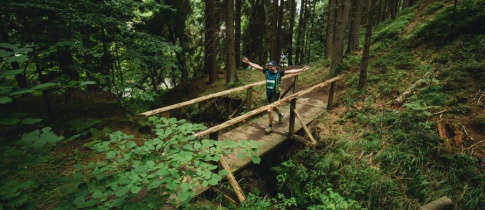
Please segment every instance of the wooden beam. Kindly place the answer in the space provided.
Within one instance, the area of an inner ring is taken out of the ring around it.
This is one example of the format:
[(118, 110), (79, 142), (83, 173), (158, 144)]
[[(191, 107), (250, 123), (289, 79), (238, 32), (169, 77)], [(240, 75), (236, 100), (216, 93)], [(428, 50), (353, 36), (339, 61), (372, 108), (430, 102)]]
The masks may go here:
[(292, 135), (290, 138), (290, 139), (295, 140), (301, 143), (302, 143), (307, 146), (310, 146), (311, 143), (308, 140), (301, 136), (294, 134), (296, 135)]
[(240, 202), (244, 202), (246, 199), (243, 192), (232, 173), (229, 166), (225, 160), (224, 157), (221, 157), (220, 161), (221, 165), (227, 172), (227, 177), (236, 194), (239, 201)]
[(298, 111), (296, 109), (292, 111), (296, 114), (296, 116), (297, 118), (304, 129), (305, 132), (308, 136), (312, 144), (312, 145), (316, 145), (317, 143), (317, 142), (314, 138), (309, 129), (305, 124), (304, 122), (303, 124), (302, 118)]
[[(148, 116), (156, 114), (178, 108), (196, 103), (213, 98), (218, 97), (232, 93), (240, 91), (245, 90), (252, 87), (265, 84), (267, 82), (265, 81), (261, 81), (255, 83), (235, 88), (212, 94), (187, 101), (160, 108), (145, 112), (140, 114), (141, 115)], [(297, 74), (292, 74), (284, 77), (282, 78), (284, 79), (292, 77), (299, 75)]]
[(451, 210), (454, 208), (452, 200), (446, 196), (444, 196), (440, 198), (425, 205), (420, 208), (422, 210)]
[(226, 187), (222, 185), (217, 185), (219, 186), (212, 186), (211, 189), (216, 192), (219, 193), (231, 202), (235, 204), (240, 204), (240, 202), (238, 200), (237, 196), (234, 192), (234, 191), (229, 188)]
[(327, 110), (330, 110), (333, 105), (333, 101), (335, 89), (335, 83), (331, 83), (330, 88), (327, 104)]
[(268, 110), (270, 108), (272, 108), (278, 106), (295, 98), (297, 98), (309, 93), (315, 90), (315, 89), (323, 87), (331, 83), (341, 79), (343, 78), (343, 75), (339, 75), (341, 76), (338, 76), (318, 84), (312, 87), (302, 91), (300, 91), (270, 104), (259, 108), (237, 117), (220, 124), (207, 129), (203, 131), (198, 132), (194, 134), (195, 136), (199, 137), (207, 135), (213, 132), (219, 131), (227, 127), (243, 121), (253, 116)]
[(247, 89), (246, 105), (246, 112), (250, 111), (251, 109), (253, 97), (252, 98), (253, 88), (251, 87)]
[(297, 99), (295, 98), (291, 100), (290, 107), (290, 113), (289, 124), (289, 128), (288, 135), (292, 137), (295, 131), (295, 117), (296, 117), (294, 112), (292, 111), (296, 109), (296, 103)]

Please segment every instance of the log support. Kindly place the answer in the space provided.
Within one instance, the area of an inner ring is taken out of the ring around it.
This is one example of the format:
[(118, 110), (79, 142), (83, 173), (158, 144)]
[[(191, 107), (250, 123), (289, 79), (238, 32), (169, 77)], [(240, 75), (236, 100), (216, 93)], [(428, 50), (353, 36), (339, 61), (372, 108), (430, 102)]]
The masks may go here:
[(298, 111), (294, 110), (293, 111), (295, 114), (298, 120), (304, 129), (305, 132), (310, 140), (310, 142), (312, 145), (316, 145), (317, 143), (317, 142), (314, 138), (309, 129), (305, 124), (304, 122), (303, 124), (302, 118)]
[(227, 171), (227, 177), (231, 185), (234, 190), (239, 201), (240, 202), (244, 202), (246, 199), (244, 193), (240, 187), (237, 181), (231, 171), (229, 166), (225, 160), (222, 156), (219, 162), (223, 169)]

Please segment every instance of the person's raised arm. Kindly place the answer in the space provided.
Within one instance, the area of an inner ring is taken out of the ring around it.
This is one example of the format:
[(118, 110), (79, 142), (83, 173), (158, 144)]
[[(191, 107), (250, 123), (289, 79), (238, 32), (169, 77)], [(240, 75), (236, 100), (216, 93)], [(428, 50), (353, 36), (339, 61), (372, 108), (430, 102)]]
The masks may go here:
[(293, 69), (284, 71), (286, 76), (287, 73), (288, 74), (295, 74), (301, 72), (307, 71), (309, 68), (309, 66), (304, 66), (303, 68), (299, 69)]
[(259, 65), (251, 62), (250, 62), (247, 57), (244, 56), (242, 59), (243, 62), (254, 68), (261, 70), (264, 68)]

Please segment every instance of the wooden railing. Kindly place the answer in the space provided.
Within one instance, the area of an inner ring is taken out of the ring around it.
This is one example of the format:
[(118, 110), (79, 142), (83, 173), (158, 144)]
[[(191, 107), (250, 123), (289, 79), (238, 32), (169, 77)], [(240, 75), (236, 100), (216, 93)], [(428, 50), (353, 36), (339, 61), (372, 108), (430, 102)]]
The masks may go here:
[[(223, 129), (230, 126), (243, 121), (251, 117), (261, 113), (269, 109), (290, 101), (290, 110), (289, 136), (294, 135), (295, 118), (298, 118), (298, 113), (295, 109), (296, 105), (296, 99), (315, 90), (315, 89), (324, 87), (330, 84), (331, 86), (327, 104), (327, 109), (329, 109), (332, 105), (335, 88), (335, 82), (341, 79), (344, 76), (338, 76), (313, 86), (305, 90), (295, 93), (296, 83), (298, 74), (293, 74), (283, 77), (283, 79), (294, 77), (294, 80), (288, 89), (283, 94), (281, 99), (275, 102), (248, 112), (246, 114), (236, 117), (225, 122), (194, 134), (197, 137), (208, 135), (213, 139), (218, 139), (218, 132)], [(148, 116), (169, 111), (175, 109), (207, 100), (213, 98), (222, 96), (241, 91), (247, 90), (246, 105), (248, 111), (251, 106), (252, 98), (252, 88), (256, 86), (265, 84), (265, 81), (261, 81), (255, 83), (239, 87), (216, 93), (179, 103), (142, 113), (140, 114), (143, 115)], [(293, 94), (286, 97), (284, 97), (291, 89), (293, 89)]]
[[(247, 90), (246, 107), (251, 107), (252, 99), (252, 89), (253, 87), (265, 84), (265, 81), (261, 81), (259, 82), (258, 82), (243, 86), (231, 89), (201, 97), (197, 98), (187, 101), (160, 108), (141, 113), (141, 115), (149, 116), (152, 115), (165, 112), (182, 107), (200, 102), (210, 99), (222, 96), (241, 91), (246, 90)], [(282, 79), (286, 79), (288, 78), (295, 77), (295, 79), (291, 87), (294, 87), (297, 77), (300, 74), (291, 74), (293, 75), (288, 75), (283, 77)]]

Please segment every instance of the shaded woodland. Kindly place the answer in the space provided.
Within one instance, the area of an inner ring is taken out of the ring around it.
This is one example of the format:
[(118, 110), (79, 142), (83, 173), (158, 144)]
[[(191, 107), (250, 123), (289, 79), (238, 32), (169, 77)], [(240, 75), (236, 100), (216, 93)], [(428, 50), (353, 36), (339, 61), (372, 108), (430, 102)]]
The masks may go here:
[[(240, 100), (237, 96), (213, 102), (222, 104), (223, 110), (210, 110), (211, 104), (190, 107), (170, 115), (179, 118), (141, 117), (138, 113), (184, 101), (198, 96), (244, 85), (263, 78), (240, 61), (243, 56), (262, 66), (272, 60), (279, 62), (282, 52), (287, 56), (286, 66), (312, 65), (312, 70), (300, 79), (304, 87), (343, 74), (346, 82), (335, 87), (339, 100), (332, 111), (321, 116), (309, 126), (319, 142), (315, 148), (297, 147), (270, 169), (276, 184), (271, 190), (260, 190), (248, 183), (240, 184), (248, 193), (246, 202), (238, 205), (208, 198), (213, 203), (221, 203), (228, 208), (277, 209), (294, 208), (327, 209), (415, 209), (443, 196), (450, 197), (456, 209), (479, 209), (485, 207), (485, 102), (485, 1), (371, 0), (80, 0), (76, 1), (40, 0), (19, 1), (3, 0), (0, 12), (0, 148), (1, 154), (0, 209), (107, 208), (159, 209), (175, 206), (210, 209), (215, 206), (200, 204), (206, 198), (193, 198), (192, 188), (197, 181), (213, 187), (221, 182), (228, 172), (215, 170), (222, 153), (237, 148), (245, 148), (249, 154), (256, 149), (255, 142), (223, 143), (208, 139), (198, 140), (190, 134), (232, 116)], [(255, 105), (266, 103), (256, 95)]]

